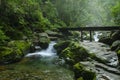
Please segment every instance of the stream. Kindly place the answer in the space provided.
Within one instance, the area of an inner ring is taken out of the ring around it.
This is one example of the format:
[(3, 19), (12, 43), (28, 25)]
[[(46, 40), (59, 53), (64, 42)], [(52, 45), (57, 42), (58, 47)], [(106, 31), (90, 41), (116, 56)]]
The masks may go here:
[[(42, 51), (37, 50), (36, 52), (32, 53), (28, 53), (20, 62), (12, 64), (5, 65), (1, 65), (0, 68), (0, 80), (74, 80), (74, 72), (73, 72), (66, 67), (65, 68), (64, 60), (60, 60), (58, 57), (56, 52), (53, 47), (56, 43), (57, 42), (52, 41), (51, 42), (46, 50), (40, 50)], [(98, 41), (97, 35), (98, 37), (98, 33), (95, 33), (94, 37), (95, 41), (93, 42), (89, 42), (87, 41), (79, 43), (85, 48), (92, 54), (96, 55), (96, 57), (106, 62), (103, 62), (95, 60), (94, 59), (89, 61), (89, 60), (85, 62), (80, 62), (84, 65), (89, 69), (89, 68), (94, 71), (96, 72), (97, 76), (97, 80), (120, 80), (120, 72), (117, 68), (118, 64), (118, 58), (115, 52), (111, 51), (109, 46), (102, 43), (96, 42), (97, 41)]]
[(55, 43), (55, 42), (52, 41), (49, 45), (47, 49), (46, 50), (38, 51), (34, 52), (36, 53), (29, 53), (25, 56), (23, 60), (18, 63), (12, 64), (1, 66), (0, 67), (0, 80), (73, 80), (74, 75), (73, 72), (66, 68), (62, 65), (62, 61), (58, 59), (58, 55), (57, 57), (56, 52), (53, 47)]

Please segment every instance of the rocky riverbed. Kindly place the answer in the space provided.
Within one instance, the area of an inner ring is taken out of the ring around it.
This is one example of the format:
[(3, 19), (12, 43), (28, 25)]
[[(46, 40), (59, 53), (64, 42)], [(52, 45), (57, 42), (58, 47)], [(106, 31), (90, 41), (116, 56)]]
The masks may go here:
[(119, 63), (117, 53), (116, 54), (113, 50), (112, 52), (110, 48), (108, 45), (102, 43), (96, 42), (80, 42), (68, 41), (65, 41), (61, 42), (56, 45), (55, 46), (56, 49), (60, 58), (64, 59), (66, 62), (66, 64), (69, 64), (73, 70), (75, 74), (75, 80), (119, 80), (120, 78), (120, 72), (118, 68)]
[[(81, 43), (83, 47), (84, 46), (90, 53), (91, 54), (97, 57), (97, 59), (95, 60), (90, 61), (86, 62), (81, 62), (82, 64), (94, 70), (97, 74), (97, 80), (119, 80), (120, 78), (120, 72), (117, 67), (118, 67), (119, 61), (118, 63), (118, 58), (116, 53), (112, 51), (111, 50), (109, 46), (102, 43), (96, 42), (83, 42)], [(91, 66), (93, 67), (90, 67)]]

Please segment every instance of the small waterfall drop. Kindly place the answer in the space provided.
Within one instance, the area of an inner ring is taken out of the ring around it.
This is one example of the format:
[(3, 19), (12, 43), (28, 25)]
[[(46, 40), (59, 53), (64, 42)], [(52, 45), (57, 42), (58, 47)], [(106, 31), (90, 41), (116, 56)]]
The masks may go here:
[(96, 41), (100, 40), (98, 38), (98, 34), (99, 36), (98, 32), (95, 32), (94, 39)]
[(36, 56), (37, 58), (37, 56), (46, 57), (52, 57), (56, 56), (56, 52), (53, 47), (56, 43), (54, 42), (56, 41), (51, 41), (47, 49), (45, 50), (38, 51), (34, 53), (30, 53), (25, 56), (26, 57)]
[(94, 41), (98, 42), (96, 41), (99, 41), (99, 36), (104, 35), (100, 32), (94, 32), (94, 37), (93, 35)]

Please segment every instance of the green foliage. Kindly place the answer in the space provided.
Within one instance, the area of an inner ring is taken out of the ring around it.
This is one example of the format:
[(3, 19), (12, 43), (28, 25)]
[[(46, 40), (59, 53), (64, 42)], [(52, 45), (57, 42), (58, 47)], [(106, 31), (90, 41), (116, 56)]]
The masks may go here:
[(120, 2), (112, 8), (112, 12), (114, 17), (114, 20), (117, 25), (120, 25)]
[(15, 47), (19, 49), (24, 53), (24, 51), (28, 50), (30, 48), (30, 44), (32, 43), (25, 41), (18, 40), (16, 41), (12, 41), (8, 43), (8, 46), (11, 47)]
[(20, 50), (16, 48), (3, 47), (1, 48), (0, 49), (0, 63), (10, 63), (18, 60), (22, 58), (21, 57), (23, 56), (23, 54)]
[(81, 77), (76, 80), (85, 80)]
[(4, 64), (5, 63), (9, 63), (18, 61), (23, 57), (26, 52), (30, 47), (30, 43), (25, 41), (19, 41), (21, 40), (17, 41), (12, 41), (7, 44), (7, 47), (2, 46), (1, 48), (0, 46), (0, 63)]
[(116, 2), (119, 0), (96, 0), (90, 1), (92, 0), (76, 0), (78, 1), (70, 0), (52, 0), (52, 1), (55, 5), (58, 11), (59, 18), (64, 21), (67, 25), (67, 26), (72, 27), (88, 26), (98, 26), (105, 25), (103, 26), (108, 25), (114, 25), (114, 23), (111, 11), (111, 7), (116, 4)]
[(5, 40), (8, 40), (9, 39), (0, 28), (0, 45), (4, 44)]
[[(55, 28), (65, 25), (65, 23), (61, 21), (61, 20), (57, 18), (57, 11), (55, 7), (53, 5), (49, 0), (44, 1), (42, 0), (4, 0), (4, 1), (2, 0), (0, 6), (0, 11), (2, 11), (2, 13), (0, 13), (1, 16), (0, 21), (0, 26), (4, 26), (0, 29), (2, 29), (3, 33), (9, 37), (11, 38), (9, 39), (22, 39), (24, 35), (27, 36), (32, 35), (32, 31), (37, 31), (42, 32), (46, 30)], [(19, 38), (18, 36), (19, 34)]]

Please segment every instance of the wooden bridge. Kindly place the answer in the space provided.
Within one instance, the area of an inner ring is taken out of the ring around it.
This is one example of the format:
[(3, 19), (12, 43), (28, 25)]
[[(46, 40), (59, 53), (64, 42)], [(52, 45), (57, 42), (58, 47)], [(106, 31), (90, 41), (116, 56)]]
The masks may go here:
[(80, 31), (81, 33), (81, 41), (83, 41), (83, 31), (89, 31), (90, 35), (90, 41), (92, 41), (92, 32), (95, 31), (109, 31), (120, 30), (120, 26), (107, 26), (103, 27), (86, 27), (72, 28), (59, 28), (59, 31), (64, 32), (62, 33), (69, 31)]

